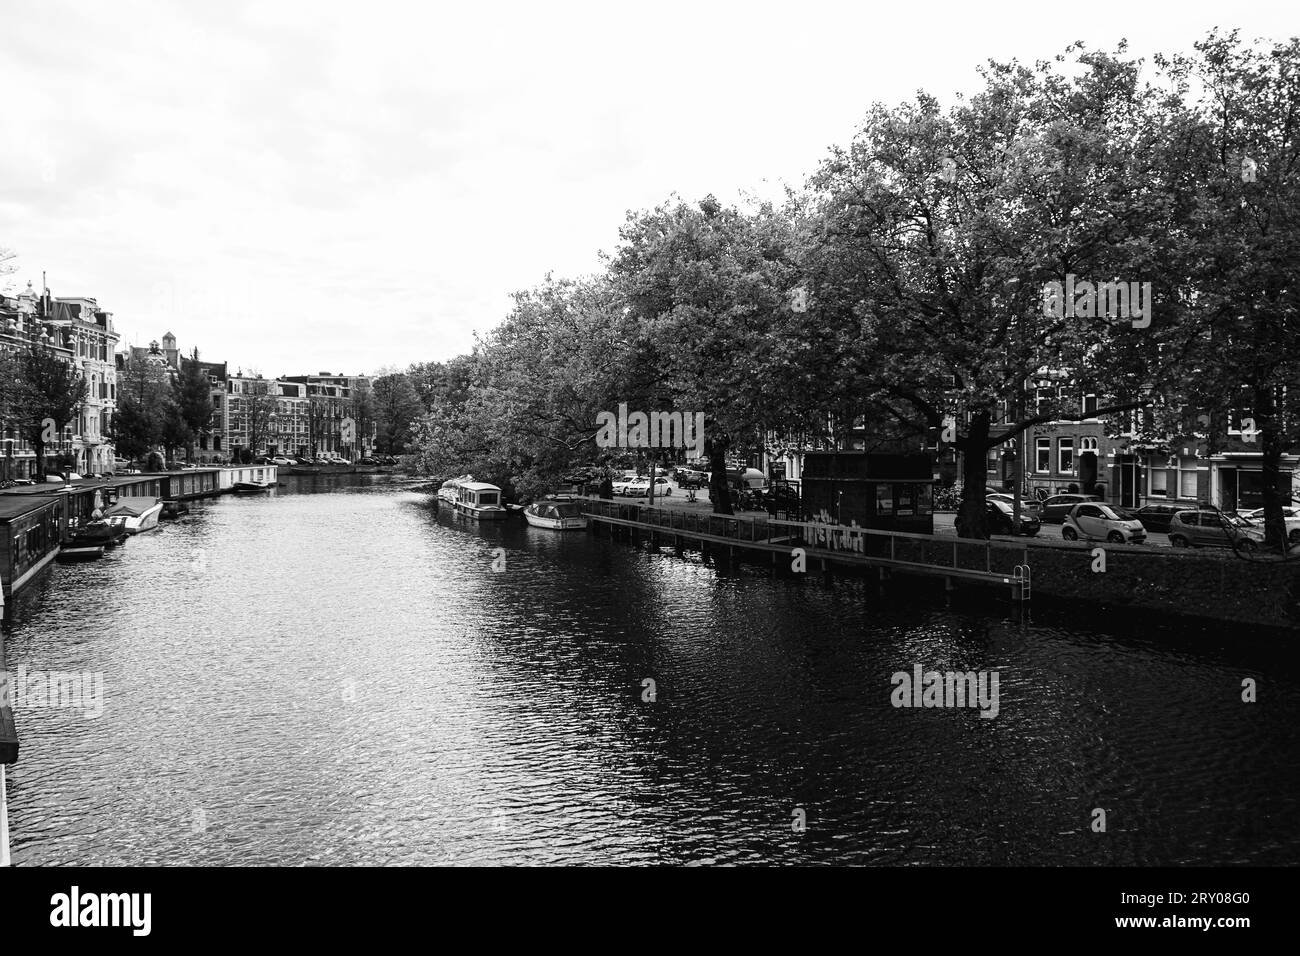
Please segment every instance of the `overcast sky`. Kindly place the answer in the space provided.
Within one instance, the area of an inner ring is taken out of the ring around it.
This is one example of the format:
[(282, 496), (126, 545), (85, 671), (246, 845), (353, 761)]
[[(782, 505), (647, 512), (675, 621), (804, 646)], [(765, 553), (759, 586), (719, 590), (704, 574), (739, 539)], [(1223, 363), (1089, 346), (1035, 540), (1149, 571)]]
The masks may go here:
[(1296, 33), (1292, 3), (859, 3), (488, 3), (148, 3), (3, 0), (0, 84), (6, 127), (0, 158), (0, 244), (20, 253), (12, 291), (45, 273), (54, 295), (91, 295), (112, 312), (124, 340), (143, 345), (170, 329), (184, 349), (270, 375), (323, 371), (356, 373), (459, 354), (507, 313), (510, 292), (536, 284), (548, 271), (573, 276), (596, 270), (599, 250), (612, 250), (627, 209), (654, 206), (674, 191), (692, 201), (712, 192), (725, 201), (802, 181), (832, 143), (847, 142), (871, 101), (898, 102), (923, 87), (944, 99), (976, 87), (976, 66), (990, 58), (1032, 60), (1052, 56), (1076, 38), (1107, 49), (1126, 36), (1134, 53), (1186, 50), (1216, 24), (1279, 40)]

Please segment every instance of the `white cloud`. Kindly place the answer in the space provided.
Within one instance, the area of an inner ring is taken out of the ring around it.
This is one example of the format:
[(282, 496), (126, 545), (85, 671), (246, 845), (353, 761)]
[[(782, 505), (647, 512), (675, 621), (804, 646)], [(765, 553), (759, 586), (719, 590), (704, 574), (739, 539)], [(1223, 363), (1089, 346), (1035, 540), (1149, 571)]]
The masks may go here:
[[(887, 6), (837, 3), (523, 3), (417, 5), (406, 3), (90, 4), (10, 0), (0, 78), (6, 96), (7, 148), (0, 152), (0, 242), (19, 251), (22, 282), (47, 270), (55, 293), (94, 295), (140, 343), (169, 330), (210, 358), (273, 372), (365, 369), (457, 354), (504, 315), (512, 291), (537, 282), (549, 270), (572, 275), (597, 268), (597, 250), (612, 248), (626, 209), (655, 205), (669, 195), (735, 197), (741, 189), (774, 193), (782, 180), (799, 182), (832, 143), (846, 141), (872, 100), (897, 101), (923, 87), (944, 97), (975, 84), (975, 67), (989, 58), (1047, 58), (1078, 37), (1107, 48), (1126, 35), (1137, 53), (1183, 48), (1224, 19), (1222, 4), (1201, 3), (1153, 10), (1111, 0), (1053, 14), (1039, 3)], [(1248, 35), (1287, 36), (1286, 8), (1280, 2), (1228, 10)]]

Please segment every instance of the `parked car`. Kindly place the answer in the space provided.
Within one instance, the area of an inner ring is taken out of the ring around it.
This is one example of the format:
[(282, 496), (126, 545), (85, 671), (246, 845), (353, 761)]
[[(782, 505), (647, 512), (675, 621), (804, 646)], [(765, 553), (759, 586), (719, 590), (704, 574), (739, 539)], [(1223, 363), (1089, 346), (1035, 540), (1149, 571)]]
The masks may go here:
[(1081, 503), (1090, 502), (1099, 502), (1103, 500), (1100, 496), (1071, 493), (1050, 496), (1043, 501), (1040, 513), (1041, 520), (1045, 523), (1062, 523), (1074, 506)]
[(709, 473), (688, 468), (678, 468), (674, 474), (680, 488), (686, 489), (691, 488), (702, 488), (707, 486), (709, 482)]
[[(986, 499), (986, 508), (987, 520), (990, 533), (1009, 535), (1014, 534), (1014, 512), (1011, 506), (995, 499)], [(1022, 512), (1020, 523), (1020, 536), (1036, 536), (1041, 528), (1041, 522), (1036, 516)]]
[(1187, 510), (1187, 506), (1171, 503), (1153, 503), (1144, 506), (1131, 513), (1140, 521), (1149, 533), (1167, 533), (1173, 516), (1180, 511)]
[(269, 463), (279, 466), (291, 466), (294, 462), (290, 458), (283, 456), (274, 456), (270, 458)]
[[(1021, 510), (1022, 516), (1026, 513), (1030, 513), (1038, 517), (1041, 511), (1041, 504), (1037, 499), (1021, 496)], [(1014, 496), (1009, 493), (999, 491), (986, 494), (986, 500), (996, 500), (1006, 504), (1014, 509)]]
[[(647, 476), (633, 480), (627, 483), (623, 494), (630, 497), (649, 497), (650, 480)], [(672, 494), (671, 482), (665, 477), (654, 477), (655, 497), (668, 496)]]
[(1183, 510), (1175, 513), (1171, 521), (1169, 532), (1170, 545), (1177, 548), (1190, 547), (1233, 547), (1235, 542), (1240, 549), (1248, 551), (1253, 550), (1263, 544), (1264, 536), (1262, 530), (1233, 514), (1206, 510)]
[[(1300, 508), (1289, 506), (1283, 506), (1282, 511), (1288, 544), (1293, 545), (1300, 544)], [(1260, 530), (1264, 532), (1264, 509), (1261, 508), (1243, 512), (1239, 511), (1238, 514)]]
[(774, 482), (767, 487), (755, 492), (760, 507), (770, 512), (780, 511), (791, 512), (799, 512), (801, 505), (800, 492), (786, 483)]
[(1127, 512), (1102, 503), (1085, 502), (1074, 506), (1063, 521), (1062, 536), (1065, 540), (1104, 540), (1111, 543), (1141, 543), (1146, 540), (1147, 532), (1141, 521), (1131, 516), (1132, 512)]

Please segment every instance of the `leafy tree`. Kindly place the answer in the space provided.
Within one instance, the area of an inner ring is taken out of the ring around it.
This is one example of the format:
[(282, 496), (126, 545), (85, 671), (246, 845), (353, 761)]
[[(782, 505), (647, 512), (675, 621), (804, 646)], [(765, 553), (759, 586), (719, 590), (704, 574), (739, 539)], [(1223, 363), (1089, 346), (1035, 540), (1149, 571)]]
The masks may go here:
[(172, 391), (167, 372), (162, 365), (132, 353), (118, 377), (117, 408), (113, 423), (115, 442), (118, 453), (132, 459), (143, 457), (162, 440), (167, 405)]
[(1282, 552), (1288, 544), (1281, 506), (1291, 497), (1280, 489), (1282, 455), (1300, 444), (1300, 292), (1295, 273), (1300, 257), (1300, 50), (1300, 38), (1264, 47), (1244, 45), (1235, 31), (1223, 37), (1216, 32), (1195, 45), (1195, 54), (1159, 60), (1180, 92), (1197, 91), (1193, 104), (1197, 124), (1178, 139), (1179, 158), (1188, 166), (1193, 198), (1185, 228), (1198, 254), (1189, 262), (1188, 283), (1195, 291), (1195, 314), (1187, 324), (1196, 356), (1188, 398), (1210, 440), (1225, 432), (1231, 420), (1261, 452), (1266, 548)]
[(182, 360), (180, 374), (173, 382), (173, 399), (176, 409), (175, 416), (180, 422), (172, 422), (167, 429), (168, 434), (174, 438), (185, 435), (186, 460), (193, 460), (195, 438), (210, 425), (214, 409), (211, 393), (211, 383), (199, 360), (199, 352), (196, 346), (188, 360)]
[(431, 391), (432, 409), (420, 425), (421, 470), (435, 476), (470, 472), (530, 497), (552, 490), (559, 477), (575, 466), (623, 454), (614, 448), (608, 452), (595, 447), (597, 413), (616, 409), (619, 401), (637, 401), (637, 394), (627, 375), (636, 325), (624, 313), (614, 288), (605, 279), (557, 280), (549, 276), (537, 288), (516, 294), (514, 308), (497, 330), (477, 342), (472, 364), (461, 361), (439, 370)]
[(21, 433), (32, 444), (36, 457), (38, 475), (45, 472), (45, 452), (48, 434), (61, 435), (68, 424), (75, 419), (88, 393), (87, 383), (76, 367), (46, 347), (34, 343), (21, 354), (19, 408), (18, 418)]
[[(1178, 307), (1176, 284), (1166, 280), (1150, 240), (1170, 219), (1157, 154), (1159, 96), (1139, 81), (1139, 63), (1074, 47), (1078, 70), (1073, 76), (1050, 63), (989, 65), (982, 93), (946, 112), (927, 94), (893, 109), (875, 106), (850, 148), (835, 150), (813, 178), (806, 266), (812, 278), (812, 320), (837, 334), (833, 353), (842, 360), (830, 384), (847, 389), (872, 424), (913, 440), (950, 422), (963, 460), (964, 491), (956, 526), (963, 537), (987, 537), (983, 486), (988, 452), (1042, 422), (1083, 418), (1077, 396), (1084, 389), (1117, 398), (1094, 413), (1102, 415), (1147, 403), (1161, 375), (1152, 365), (1160, 332), (1108, 315), (1049, 315), (1043, 306), (1045, 284), (1072, 275), (1091, 281), (1150, 280), (1156, 313), (1168, 318)], [(1071, 376), (1060, 396), (1041, 403), (1030, 398), (1034, 376), (1057, 368)]]
[(367, 382), (363, 381), (351, 389), (351, 414), (355, 427), (355, 441), (354, 450), (357, 456), (367, 454), (372, 450), (370, 445), (375, 428), (375, 400), (372, 386)]
[[(21, 412), (20, 402), (21, 390), (21, 355), (12, 351), (0, 350), (0, 432), (17, 425)], [(8, 479), (14, 477), (10, 472), (13, 463), (7, 457), (4, 461), (4, 478)]]
[(674, 200), (645, 213), (631, 214), (620, 233), (622, 243), (610, 266), (612, 278), (638, 324), (634, 368), (641, 370), (634, 390), (661, 408), (706, 413), (707, 448), (712, 474), (710, 497), (716, 513), (732, 514), (726, 471), (728, 451), (756, 441), (767, 429), (797, 417), (798, 394), (788, 370), (794, 366), (798, 335), (788, 298), (798, 274), (789, 220), (767, 203), (749, 212), (724, 207), (711, 195), (695, 206)]
[(267, 380), (256, 378), (250, 384), (251, 390), (243, 395), (243, 414), (247, 428), (249, 459), (263, 453), (266, 445), (274, 430), (277, 408), (276, 398), (271, 394), (271, 386)]
[(377, 430), (377, 448), (380, 453), (393, 455), (404, 453), (413, 442), (415, 424), (424, 412), (424, 407), (408, 375), (398, 372), (378, 377), (373, 384), (375, 419)]

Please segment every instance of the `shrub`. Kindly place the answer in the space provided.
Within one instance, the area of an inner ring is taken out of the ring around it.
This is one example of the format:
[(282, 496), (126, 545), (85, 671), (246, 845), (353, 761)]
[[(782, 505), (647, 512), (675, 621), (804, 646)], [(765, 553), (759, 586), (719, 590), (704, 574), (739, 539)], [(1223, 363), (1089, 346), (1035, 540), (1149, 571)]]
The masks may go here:
[(933, 511), (956, 511), (960, 505), (963, 484), (959, 481), (948, 487), (940, 487), (935, 489), (933, 495)]

